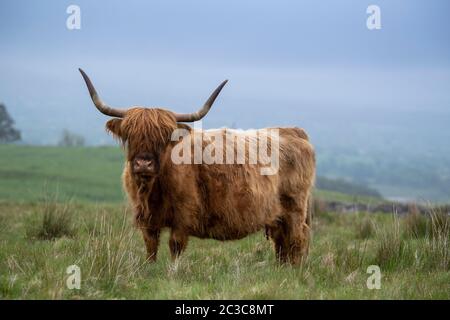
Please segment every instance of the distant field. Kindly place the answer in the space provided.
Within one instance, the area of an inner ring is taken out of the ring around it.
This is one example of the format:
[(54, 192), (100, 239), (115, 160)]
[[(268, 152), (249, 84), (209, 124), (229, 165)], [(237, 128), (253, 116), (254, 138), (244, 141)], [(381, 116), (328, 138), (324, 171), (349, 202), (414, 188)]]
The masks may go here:
[(90, 148), (86, 147), (74, 148), (51, 147), (15, 146), (0, 146), (0, 199), (19, 201), (25, 201), (42, 200), (45, 195), (57, 193), (60, 200), (72, 198), (81, 201), (100, 201), (104, 202), (121, 201), (123, 197), (120, 178), (123, 165), (123, 154), (119, 147), (100, 147)]
[[(47, 147), (0, 145), (0, 199), (23, 202), (41, 200), (48, 194), (53, 194), (57, 193), (60, 200), (74, 199), (78, 201), (99, 202), (119, 202), (124, 200), (120, 178), (122, 172), (124, 157), (123, 150), (118, 147)], [(362, 194), (368, 193), (370, 196), (352, 196), (341, 192), (346, 188), (357, 193), (360, 186), (323, 179), (332, 189), (316, 191), (316, 196), (328, 200), (356, 202), (361, 201), (378, 201), (367, 189), (361, 188)]]

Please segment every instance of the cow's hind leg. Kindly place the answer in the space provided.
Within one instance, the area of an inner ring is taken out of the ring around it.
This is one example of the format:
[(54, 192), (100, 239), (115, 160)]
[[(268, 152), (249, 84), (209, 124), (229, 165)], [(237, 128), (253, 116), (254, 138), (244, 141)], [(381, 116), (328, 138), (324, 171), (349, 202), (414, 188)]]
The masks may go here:
[(282, 197), (281, 201), (283, 206), (286, 211), (285, 217), (287, 226), (286, 227), (286, 231), (288, 251), (288, 258), (289, 262), (295, 265), (300, 263), (308, 255), (310, 234), (310, 227), (308, 224), (308, 207), (309, 193), (303, 193), (296, 197), (287, 197), (289, 196)]
[(188, 235), (183, 232), (178, 231), (172, 229), (169, 241), (169, 246), (171, 254), (172, 259), (176, 259), (185, 249), (187, 245), (188, 239)]
[(289, 240), (289, 262), (295, 265), (300, 263), (307, 257), (309, 250), (310, 228), (306, 223), (305, 219), (296, 218), (295, 220), (294, 218), (290, 227), (291, 230)]

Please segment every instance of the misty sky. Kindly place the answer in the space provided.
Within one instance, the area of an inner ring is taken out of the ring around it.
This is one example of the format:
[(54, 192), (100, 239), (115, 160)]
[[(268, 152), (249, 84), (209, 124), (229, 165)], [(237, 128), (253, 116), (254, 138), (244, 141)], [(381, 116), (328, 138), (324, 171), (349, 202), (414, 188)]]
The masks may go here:
[[(66, 128), (85, 135), (92, 144), (109, 141), (104, 131), (105, 116), (99, 114), (92, 105), (77, 67), (82, 67), (92, 79), (103, 99), (113, 106), (137, 105), (169, 107), (178, 112), (192, 111), (201, 106), (212, 90), (225, 78), (229, 82), (204, 123), (208, 127), (235, 126), (244, 128), (279, 125), (299, 125), (313, 133), (313, 140), (324, 141), (334, 134), (326, 128), (353, 128), (362, 123), (389, 127), (426, 125), (450, 132), (446, 125), (450, 120), (450, 40), (449, 1), (360, 1), (205, 1), (23, 1), (1, 0), (0, 5), (0, 100), (6, 104), (27, 142), (54, 143), (60, 130)], [(371, 4), (380, 5), (382, 30), (369, 31), (366, 26), (366, 7)], [(81, 30), (66, 29), (67, 8), (71, 3), (81, 7)]]

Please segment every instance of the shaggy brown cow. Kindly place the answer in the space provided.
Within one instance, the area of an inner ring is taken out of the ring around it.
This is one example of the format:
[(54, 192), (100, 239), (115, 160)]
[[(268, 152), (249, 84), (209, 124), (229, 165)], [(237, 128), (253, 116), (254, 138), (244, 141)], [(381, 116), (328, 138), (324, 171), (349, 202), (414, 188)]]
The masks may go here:
[[(106, 127), (125, 147), (127, 156), (122, 179), (135, 213), (136, 224), (142, 231), (150, 262), (156, 259), (160, 233), (163, 228), (170, 228), (169, 245), (172, 257), (176, 258), (186, 247), (189, 236), (222, 240), (239, 239), (263, 229), (274, 242), (277, 259), (282, 262), (299, 263), (308, 253), (310, 231), (308, 207), (315, 174), (315, 157), (313, 148), (305, 132), (298, 128), (271, 128), (279, 134), (275, 135), (269, 130), (256, 130), (252, 132), (240, 132), (227, 129), (213, 130), (195, 130), (183, 123), (197, 121), (206, 115), (226, 82), (218, 87), (199, 111), (191, 114), (178, 114), (171, 111), (157, 108), (134, 107), (126, 110), (109, 107), (102, 102), (87, 75), (80, 69), (92, 99), (98, 110), (104, 114), (115, 118), (108, 121)], [(199, 141), (202, 148), (215, 147), (212, 157), (221, 157), (232, 149), (232, 157), (239, 155), (235, 148), (235, 140), (231, 139), (220, 142), (221, 136), (225, 138), (231, 133), (233, 137), (243, 139), (245, 148), (243, 162), (234, 164), (195, 162), (195, 143)], [(265, 139), (269, 142), (267, 158), (277, 154), (277, 173), (262, 175), (261, 170), (268, 161), (251, 162), (251, 152), (261, 148), (257, 143)], [(176, 163), (173, 158), (176, 154), (188, 157), (193, 163)], [(173, 134), (178, 127), (185, 133), (173, 141)], [(190, 148), (179, 151), (182, 143)]]

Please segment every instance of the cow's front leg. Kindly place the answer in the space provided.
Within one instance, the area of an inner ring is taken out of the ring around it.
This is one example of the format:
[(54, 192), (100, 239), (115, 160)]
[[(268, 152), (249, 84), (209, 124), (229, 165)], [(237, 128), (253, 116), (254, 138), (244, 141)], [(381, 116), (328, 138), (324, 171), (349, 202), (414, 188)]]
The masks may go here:
[(187, 245), (188, 239), (188, 235), (184, 232), (172, 229), (169, 241), (169, 246), (171, 254), (173, 260), (175, 259), (183, 252)]
[(141, 228), (147, 251), (147, 260), (150, 262), (155, 262), (156, 260), (158, 248), (159, 244), (160, 230), (152, 230), (145, 228)]

